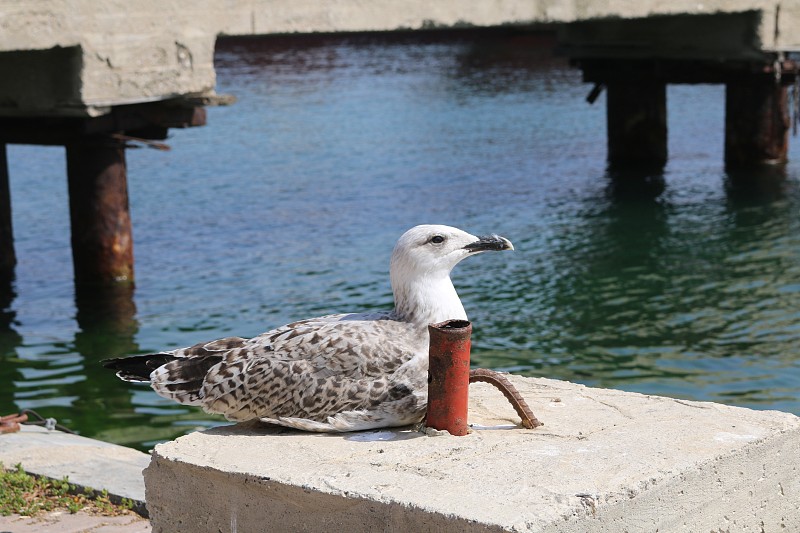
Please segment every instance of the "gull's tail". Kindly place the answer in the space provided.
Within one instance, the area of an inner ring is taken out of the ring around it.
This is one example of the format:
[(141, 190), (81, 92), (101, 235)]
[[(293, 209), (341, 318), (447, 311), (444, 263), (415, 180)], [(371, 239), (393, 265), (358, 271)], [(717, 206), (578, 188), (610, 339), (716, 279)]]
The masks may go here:
[(140, 355), (108, 359), (101, 361), (104, 367), (109, 368), (116, 371), (117, 376), (124, 381), (133, 382), (151, 382), (151, 373), (158, 368), (176, 359), (174, 355), (166, 353), (157, 353), (153, 354)]
[(184, 404), (198, 404), (205, 378), (211, 368), (222, 361), (225, 354), (230, 350), (243, 347), (247, 339), (239, 337), (228, 337), (205, 343), (201, 343), (174, 351), (109, 359), (102, 361), (104, 366), (115, 371), (120, 379), (131, 382), (148, 382), (157, 394)]
[(155, 392), (161, 396), (183, 404), (194, 405), (198, 404), (201, 396), (201, 391), (206, 375), (211, 368), (223, 359), (218, 355), (206, 355), (194, 357), (179, 357), (172, 354), (158, 353), (111, 359), (103, 361), (105, 367), (116, 370), (117, 376), (123, 380), (133, 382), (148, 382)]

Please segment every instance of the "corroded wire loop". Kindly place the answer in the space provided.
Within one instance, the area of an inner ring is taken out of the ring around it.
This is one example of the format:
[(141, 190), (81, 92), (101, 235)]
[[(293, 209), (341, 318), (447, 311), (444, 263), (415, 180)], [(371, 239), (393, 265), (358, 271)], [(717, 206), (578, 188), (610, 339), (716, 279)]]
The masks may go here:
[[(18, 414), (11, 414), (0, 417), (0, 434), (4, 434), (18, 432), (21, 428), (20, 424), (37, 425), (42, 426), (51, 431), (56, 429), (60, 431), (75, 434), (77, 433), (58, 423), (56, 419), (52, 418), (45, 418), (35, 411), (28, 409), (24, 409)], [(29, 415), (33, 416), (33, 420), (29, 420)]]
[(486, 369), (470, 369), (469, 382), (486, 382), (498, 388), (508, 400), (520, 417), (524, 427), (530, 429), (543, 425), (534, 415), (525, 401), (514, 386), (504, 374), (494, 371)]
[(27, 421), (28, 414), (35, 419), (27, 422), (27, 424), (32, 425), (37, 425), (42, 426), (51, 431), (56, 430), (72, 434), (77, 434), (76, 432), (58, 423), (55, 418), (46, 418), (35, 411), (30, 409), (23, 409), (20, 414), (20, 416), (25, 416)]
[(28, 420), (27, 414), (21, 413), (23, 414), (13, 414), (0, 417), (0, 434), (13, 433), (20, 430), (20, 424)]

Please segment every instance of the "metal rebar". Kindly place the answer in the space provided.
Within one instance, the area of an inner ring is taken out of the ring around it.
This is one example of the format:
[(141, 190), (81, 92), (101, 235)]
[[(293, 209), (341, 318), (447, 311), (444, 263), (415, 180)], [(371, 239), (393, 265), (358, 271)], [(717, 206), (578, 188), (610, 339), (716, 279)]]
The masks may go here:
[(539, 426), (544, 425), (534, 415), (525, 401), (514, 386), (504, 374), (494, 371), (486, 369), (472, 369), (469, 373), (469, 382), (486, 382), (498, 388), (508, 400), (522, 420), (522, 425), (526, 428), (533, 429)]

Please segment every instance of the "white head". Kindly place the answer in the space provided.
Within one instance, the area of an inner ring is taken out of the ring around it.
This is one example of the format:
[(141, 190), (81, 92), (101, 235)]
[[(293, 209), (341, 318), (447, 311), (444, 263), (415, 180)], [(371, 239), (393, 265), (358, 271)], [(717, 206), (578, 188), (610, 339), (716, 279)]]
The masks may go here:
[(451, 319), (467, 319), (466, 315), (450, 279), (450, 272), (455, 265), (468, 256), (487, 251), (513, 250), (513, 246), (509, 240), (497, 235), (477, 237), (454, 227), (439, 225), (421, 225), (410, 229), (401, 236), (393, 250), (390, 266), (390, 278), (395, 301), (395, 310), (406, 319), (426, 324)]

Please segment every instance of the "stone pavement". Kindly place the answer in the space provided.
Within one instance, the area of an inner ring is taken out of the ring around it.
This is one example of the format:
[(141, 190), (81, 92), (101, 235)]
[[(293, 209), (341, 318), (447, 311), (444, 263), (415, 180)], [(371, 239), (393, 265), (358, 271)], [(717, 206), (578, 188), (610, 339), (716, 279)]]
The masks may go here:
[(149, 521), (137, 515), (130, 515), (111, 517), (90, 515), (83, 512), (72, 514), (65, 512), (55, 512), (48, 514), (31, 518), (15, 515), (4, 517), (0, 515), (0, 533), (148, 533), (152, 531)]
[[(149, 455), (133, 449), (58, 431), (49, 431), (39, 426), (23, 425), (20, 432), (0, 435), (0, 460), (6, 468), (21, 463), (26, 472), (56, 479), (67, 476), (70, 482), (81, 487), (90, 487), (96, 490), (107, 490), (112, 498), (130, 498), (139, 510), (144, 510), (144, 487), (142, 471), (150, 461)], [(148, 520), (136, 515), (114, 517), (96, 516), (85, 513), (70, 514), (65, 511), (36, 517), (0, 516), (0, 533), (149, 533), (152, 529)]]
[(127, 498), (133, 501), (137, 511), (144, 513), (144, 484), (141, 471), (149, 464), (150, 456), (137, 450), (60, 431), (49, 431), (39, 426), (23, 425), (20, 432), (0, 435), (0, 461), (8, 468), (20, 462), (26, 472), (55, 479), (61, 479), (66, 476), (73, 485), (100, 490), (106, 489), (112, 498)]

